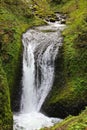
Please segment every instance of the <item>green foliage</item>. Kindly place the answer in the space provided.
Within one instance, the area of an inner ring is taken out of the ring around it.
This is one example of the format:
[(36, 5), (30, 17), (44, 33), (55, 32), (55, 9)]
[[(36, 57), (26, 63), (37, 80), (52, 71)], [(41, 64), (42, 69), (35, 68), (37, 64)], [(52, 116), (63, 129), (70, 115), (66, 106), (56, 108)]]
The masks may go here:
[(11, 130), (12, 128), (12, 114), (10, 108), (10, 99), (9, 90), (6, 77), (5, 73), (2, 67), (1, 58), (0, 61), (0, 107), (1, 105), (0, 110), (0, 130), (8, 130), (6, 129)]
[[(85, 0), (84, 1), (84, 2), (81, 0), (78, 2), (77, 1), (78, 7), (78, 9), (75, 3), (76, 1), (71, 0), (71, 1), (65, 3), (67, 4), (62, 5), (61, 12), (66, 13), (67, 13), (67, 27), (63, 33), (64, 39), (64, 43), (62, 52), (63, 62), (63, 71), (65, 78), (66, 83), (65, 83), (63, 87), (58, 89), (58, 86), (53, 88), (57, 88), (53, 91), (52, 96), (49, 102), (50, 103), (62, 102), (68, 105), (75, 104), (75, 101), (77, 101), (77, 103), (82, 102), (86, 103), (87, 101), (87, 95), (86, 97), (87, 89), (87, 79), (86, 81), (87, 75), (87, 35), (86, 37), (87, 33), (87, 1)], [(55, 85), (57, 84), (56, 82)]]
[[(84, 98), (85, 102), (87, 98), (86, 96), (87, 90), (87, 79), (86, 81), (87, 73), (86, 69), (87, 67), (87, 41), (86, 37), (87, 29), (87, 23), (86, 19), (87, 15), (87, 1), (84, 0), (84, 2), (81, 0), (78, 3), (78, 8), (74, 6), (76, 6), (74, 2), (76, 1), (71, 1), (71, 4), (73, 8), (73, 12), (69, 12), (71, 11), (70, 5), (64, 7), (67, 7), (66, 10), (64, 8), (64, 13), (67, 9), (68, 7), (69, 13), (67, 10), (67, 12), (69, 15), (67, 22), (67, 24), (68, 28), (63, 32), (64, 37), (64, 62), (65, 70), (67, 81), (68, 84), (74, 88), (74, 94), (76, 94), (77, 98), (79, 95), (79, 97), (78, 101)], [(81, 95), (81, 99), (80, 97)]]
[(37, 0), (39, 1), (35, 0), (31, 0), (32, 8), (32, 9), (34, 12), (34, 14), (41, 18), (47, 17), (49, 14), (49, 16), (53, 14), (52, 10), (50, 8), (49, 4), (47, 0)]

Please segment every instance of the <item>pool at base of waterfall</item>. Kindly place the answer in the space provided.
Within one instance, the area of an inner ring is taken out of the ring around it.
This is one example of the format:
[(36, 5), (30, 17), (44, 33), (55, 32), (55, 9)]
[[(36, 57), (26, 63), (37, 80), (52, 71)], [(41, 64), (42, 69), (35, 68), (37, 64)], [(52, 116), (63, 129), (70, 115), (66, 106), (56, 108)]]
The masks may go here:
[(17, 116), (15, 113), (14, 118), (14, 126), (13, 130), (38, 130), (45, 127), (49, 127), (54, 125), (54, 124), (59, 122), (62, 120), (58, 118), (50, 118), (46, 116), (39, 112), (32, 112), (30, 113), (26, 113), (22, 114), (21, 112), (21, 114), (17, 114)]

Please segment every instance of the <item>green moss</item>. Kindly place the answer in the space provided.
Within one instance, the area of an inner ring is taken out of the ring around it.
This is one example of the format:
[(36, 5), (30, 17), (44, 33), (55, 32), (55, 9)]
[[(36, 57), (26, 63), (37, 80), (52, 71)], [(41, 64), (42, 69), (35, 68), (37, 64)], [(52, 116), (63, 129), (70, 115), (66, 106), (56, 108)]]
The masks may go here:
[(41, 0), (43, 1), (39, 0), (38, 1), (36, 0), (31, 0), (32, 8), (33, 12), (34, 10), (35, 15), (36, 15), (41, 18), (43, 18), (49, 16), (53, 14), (52, 10), (50, 8), (49, 4), (47, 0)]
[[(85, 19), (87, 16), (87, 11), (86, 4), (87, 6), (87, 1), (84, 1), (84, 2), (81, 0), (78, 3), (78, 8), (75, 9), (75, 4), (72, 0), (71, 2), (74, 9), (73, 12), (68, 12), (69, 13), (69, 17), (67, 21), (68, 23), (67, 22), (68, 29), (67, 29), (63, 32), (64, 38), (64, 45), (63, 49), (64, 51), (63, 55), (64, 59), (64, 69), (66, 76), (66, 87), (70, 88), (67, 90), (73, 89), (73, 96), (76, 96), (75, 99), (78, 98), (78, 100), (85, 100), (86, 102), (87, 96), (86, 98), (87, 86), (87, 79), (86, 81), (87, 73), (86, 69), (87, 67), (87, 59), (86, 61), (87, 53), (87, 44), (86, 33), (83, 32), (87, 32), (87, 21)], [(70, 10), (70, 4), (67, 8)], [(80, 97), (81, 95), (81, 99)]]
[[(69, 3), (67, 0), (66, 4), (62, 5), (61, 4), (62, 8), (60, 9), (63, 13), (67, 13), (67, 27), (63, 33), (64, 39), (64, 43), (62, 51), (63, 67), (63, 71), (65, 78), (65, 84), (61, 85), (64, 86), (61, 88), (57, 86), (57, 80), (53, 89), (52, 97), (49, 102), (51, 103), (62, 102), (62, 100), (64, 104), (64, 101), (71, 105), (71, 104), (75, 104), (75, 101), (79, 102), (81, 101), (85, 103), (86, 103), (87, 97), (86, 95), (87, 91), (87, 79), (86, 81), (87, 73), (86, 69), (87, 67), (87, 41), (86, 37), (87, 29), (87, 19), (86, 21), (87, 15), (87, 1), (85, 0), (84, 1), (84, 2), (81, 0), (78, 2), (77, 2), (78, 6), (78, 8), (75, 3), (76, 1), (72, 1), (72, 0)], [(55, 91), (54, 89), (55, 87)]]
[(13, 125), (12, 120), (13, 120), (12, 117), (12, 113), (10, 107), (10, 97), (9, 90), (7, 82), (6, 75), (2, 67), (1, 60), (0, 61), (0, 107), (1, 105), (0, 110), (0, 130), (8, 130), (6, 129), (11, 130), (12, 130), (12, 123)]
[[(1, 0), (0, 7), (0, 24), (1, 22), (0, 28), (1, 26), (0, 35), (0, 44), (1, 48), (0, 48), (2, 63), (4, 68), (7, 75), (8, 81), (10, 87), (10, 91), (14, 86), (14, 84), (16, 85), (14, 80), (16, 76), (16, 73), (18, 69), (19, 63), (20, 65), (20, 61), (19, 59), (21, 55), (22, 49), (21, 39), (22, 33), (26, 31), (29, 27), (36, 26), (40, 25), (45, 24), (45, 23), (42, 18), (42, 17), (46, 17), (44, 16), (49, 14), (51, 14), (46, 12), (45, 11), (45, 15), (44, 14), (43, 10), (41, 18), (40, 18), (35, 15), (35, 11), (34, 13), (30, 7), (29, 9), (29, 5), (32, 2), (28, 3), (30, 2), (27, 3), (21, 0), (22, 1), (16, 0), (17, 1), (11, 0), (6, 0), (8, 1), (2, 0)], [(43, 1), (43, 7), (41, 7), (41, 3), (37, 2), (39, 5), (38, 9), (39, 11), (44, 8), (44, 7), (48, 7), (48, 3), (47, 6), (46, 5), (47, 1)], [(50, 12), (50, 8), (49, 6), (49, 11), (47, 12)], [(34, 1), (32, 4), (35, 4)], [(39, 15), (39, 12), (38, 13)]]
[(87, 128), (87, 109), (85, 109), (82, 113), (77, 116), (70, 116), (65, 119), (59, 123), (58, 123), (52, 127), (50, 128), (44, 128), (40, 130), (86, 130)]

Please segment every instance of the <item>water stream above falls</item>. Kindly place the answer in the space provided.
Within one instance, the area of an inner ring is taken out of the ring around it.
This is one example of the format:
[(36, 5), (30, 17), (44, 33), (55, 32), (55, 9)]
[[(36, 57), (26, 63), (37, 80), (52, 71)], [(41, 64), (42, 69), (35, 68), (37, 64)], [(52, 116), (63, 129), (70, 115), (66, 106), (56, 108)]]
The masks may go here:
[(24, 48), (23, 57), (23, 71), (22, 84), (23, 84), (21, 100), (20, 113), (18, 113), (14, 114), (14, 130), (38, 130), (43, 127), (47, 127), (51, 126), (55, 123), (59, 121), (61, 120), (57, 118), (50, 118), (44, 115), (40, 112), (42, 106), (44, 102), (52, 87), (54, 79), (55, 64), (55, 60), (59, 50), (59, 47), (62, 46), (62, 39), (61, 32), (65, 27), (65, 25), (61, 24), (58, 22), (53, 22), (55, 23), (48, 22), (48, 24), (49, 25), (36, 27), (32, 29), (29, 29), (23, 36), (22, 40)]

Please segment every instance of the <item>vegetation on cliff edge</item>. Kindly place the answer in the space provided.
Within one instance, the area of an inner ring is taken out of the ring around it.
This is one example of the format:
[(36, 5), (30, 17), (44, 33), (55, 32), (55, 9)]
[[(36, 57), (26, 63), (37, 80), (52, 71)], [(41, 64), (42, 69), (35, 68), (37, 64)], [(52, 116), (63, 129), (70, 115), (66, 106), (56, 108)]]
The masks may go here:
[(59, 86), (59, 91), (57, 86), (57, 91), (55, 91), (51, 98), (50, 103), (56, 102), (59, 101), (64, 103), (64, 101), (66, 105), (72, 105), (76, 103), (79, 104), (77, 103), (81, 102), (79, 103), (84, 102), (84, 104), (87, 103), (87, 79), (86, 81), (87, 77), (87, 1), (85, 0), (79, 0), (75, 5), (75, 1), (73, 0), (69, 1), (71, 2), (66, 1), (68, 2), (64, 5), (62, 5), (61, 11), (67, 14), (67, 27), (63, 33), (64, 38), (64, 42), (62, 51), (63, 55), (63, 64), (64, 66), (63, 71), (65, 78), (65, 84), (61, 89)]

